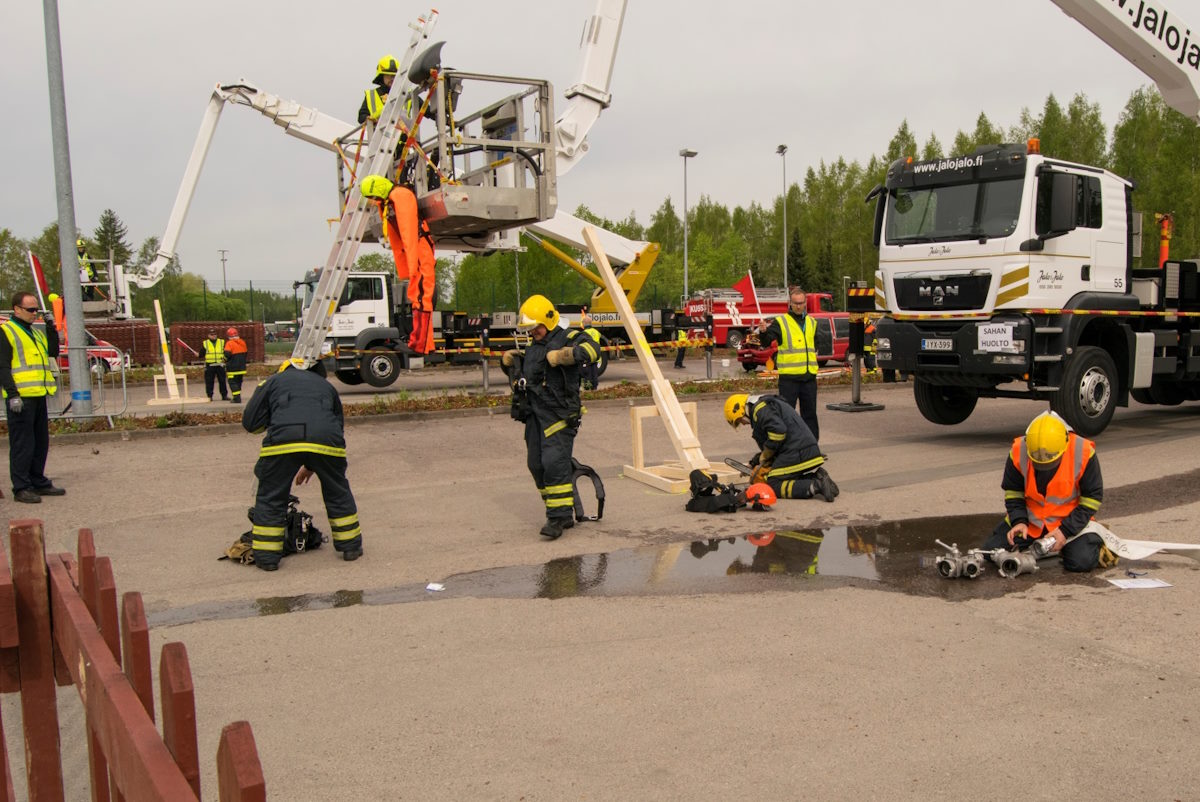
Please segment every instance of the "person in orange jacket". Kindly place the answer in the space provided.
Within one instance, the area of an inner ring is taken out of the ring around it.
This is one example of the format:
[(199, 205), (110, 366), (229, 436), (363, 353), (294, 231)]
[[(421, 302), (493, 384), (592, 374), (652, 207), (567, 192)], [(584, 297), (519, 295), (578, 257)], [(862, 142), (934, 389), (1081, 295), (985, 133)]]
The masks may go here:
[(240, 336), (237, 328), (231, 327), (227, 329), (227, 338), (224, 348), (228, 381), (231, 397), (231, 402), (235, 404), (241, 403), (241, 390), (247, 363), (247, 344)]
[(369, 175), (361, 181), (361, 194), (375, 202), (383, 221), (386, 235), (393, 254), (399, 280), (408, 280), (407, 297), (412, 307), (413, 325), (408, 344), (414, 352), (424, 354), (433, 351), (433, 339), (431, 326), (436, 279), (436, 263), (433, 240), (428, 225), (419, 218), (416, 197), (410, 188), (378, 175)]

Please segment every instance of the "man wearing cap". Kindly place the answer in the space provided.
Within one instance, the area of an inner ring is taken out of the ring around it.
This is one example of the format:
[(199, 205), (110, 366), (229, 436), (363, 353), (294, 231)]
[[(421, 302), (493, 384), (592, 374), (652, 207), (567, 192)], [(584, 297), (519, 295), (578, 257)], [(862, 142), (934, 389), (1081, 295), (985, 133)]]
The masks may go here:
[(1076, 572), (1090, 571), (1100, 565), (1115, 564), (1115, 557), (1108, 550), (1099, 534), (1085, 530), (1100, 507), (1103, 495), (1103, 481), (1094, 442), (1078, 436), (1055, 412), (1044, 412), (1033, 419), (1023, 436), (1014, 440), (1006, 462), (1002, 482), (1007, 513), (983, 546), (983, 550), (1006, 549), (1025, 550), (1043, 536), (1052, 536), (1055, 544), (1049, 553), (1061, 553), (1064, 570)]
[(236, 404), (241, 403), (241, 391), (247, 363), (247, 346), (236, 328), (231, 327), (226, 330), (228, 339), (225, 343), (224, 348), (225, 365), (228, 378), (228, 382), (232, 403)]
[(225, 363), (225, 341), (219, 338), (216, 328), (210, 328), (203, 346), (205, 369), (204, 375), (206, 395), (210, 400), (215, 400), (213, 396), (214, 384), (218, 384), (222, 400), (229, 400), (226, 378)]

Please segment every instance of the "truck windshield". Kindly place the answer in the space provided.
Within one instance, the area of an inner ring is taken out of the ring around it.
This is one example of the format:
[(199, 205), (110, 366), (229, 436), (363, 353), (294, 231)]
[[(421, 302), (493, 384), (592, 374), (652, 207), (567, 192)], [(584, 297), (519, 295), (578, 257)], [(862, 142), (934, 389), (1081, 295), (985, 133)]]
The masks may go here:
[(888, 203), (885, 232), (887, 244), (921, 243), (1007, 237), (1015, 231), (1019, 215), (1023, 183), (1022, 177), (940, 186), (895, 189)]

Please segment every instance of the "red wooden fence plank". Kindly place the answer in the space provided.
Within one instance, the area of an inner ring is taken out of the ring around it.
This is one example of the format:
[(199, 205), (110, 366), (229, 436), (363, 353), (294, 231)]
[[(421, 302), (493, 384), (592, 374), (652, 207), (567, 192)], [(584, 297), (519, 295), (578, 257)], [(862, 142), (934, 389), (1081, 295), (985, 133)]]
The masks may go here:
[(92, 793), (92, 802), (109, 802), (110, 796), (108, 764), (103, 752), (103, 748), (96, 734), (96, 723), (88, 716), (86, 720), (86, 730), (88, 742), (88, 756), (90, 785)]
[(193, 683), (185, 645), (180, 642), (171, 642), (162, 646), (159, 669), (162, 717), (163, 740), (179, 767), (198, 797), (200, 796), (200, 773)]
[(22, 716), (25, 730), (27, 778), (30, 800), (64, 800), (56, 693), (53, 672), (52, 640), (43, 529), (41, 520), (24, 519), (10, 522), (10, 543), (19, 630)]
[(50, 604), (55, 626), (54, 635), (82, 697), (88, 717), (98, 725), (96, 735), (108, 760), (111, 774), (120, 778), (121, 791), (133, 802), (150, 802), (194, 800), (196, 796), (177, 768), (132, 687), (122, 673), (106, 643), (96, 630), (85, 604), (73, 587), (61, 563), (49, 565)]
[[(15, 802), (16, 798), (11, 769), (8, 757), (8, 752), (2, 717), (0, 717), (0, 794), (4, 794), (0, 798), (4, 802)], [(0, 549), (0, 555), (4, 554)]]
[(98, 623), (96, 583), (95, 571), (96, 555), (91, 529), (81, 528), (78, 533), (77, 544), (78, 573), (77, 580), (78, 592), (82, 597), (94, 621)]
[(0, 549), (0, 648), (16, 647), (19, 643), (16, 610), (15, 592), (11, 573), (6, 555)]
[(7, 693), (20, 691), (19, 647), (13, 647), (5, 649), (0, 649), (0, 693)]
[(137, 592), (128, 592), (122, 596), (122, 621), (121, 625), (125, 672), (141, 701), (152, 722), (155, 717), (149, 630), (141, 595)]
[[(66, 664), (56, 643), (53, 649), (54, 671), (56, 683), (60, 688), (73, 684), (70, 673), (66, 666)], [(67, 567), (67, 571), (73, 571), (75, 564), (74, 559), (69, 553), (59, 553), (47, 556), (47, 563), (57, 560)]]
[(218, 747), (217, 760), (219, 795), (220, 802), (266, 802), (265, 780), (263, 776), (251, 727), (248, 721), (239, 721), (227, 725), (223, 728)]
[(107, 557), (96, 557), (97, 608), (98, 616), (96, 620), (99, 625), (100, 631), (119, 667), (122, 663), (117, 594), (111, 560)]

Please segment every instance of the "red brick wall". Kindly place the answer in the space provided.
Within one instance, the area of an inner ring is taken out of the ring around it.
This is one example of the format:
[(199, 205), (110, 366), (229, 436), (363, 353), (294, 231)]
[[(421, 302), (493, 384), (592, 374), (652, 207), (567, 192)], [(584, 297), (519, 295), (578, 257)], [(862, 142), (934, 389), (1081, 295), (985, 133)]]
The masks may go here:
[(98, 323), (87, 322), (85, 327), (96, 337), (107, 341), (129, 354), (131, 365), (138, 366), (161, 364), (161, 352), (156, 325), (142, 321)]
[[(226, 330), (231, 327), (236, 328), (242, 338), (246, 341), (248, 362), (265, 362), (265, 334), (263, 324), (259, 322), (250, 323), (237, 321), (229, 322), (177, 322), (172, 325), (168, 333), (171, 351), (171, 358), (174, 364), (203, 364), (203, 343), (209, 331), (215, 329), (221, 339), (226, 339)], [(200, 352), (198, 356), (180, 344), (181, 339), (191, 349)]]

